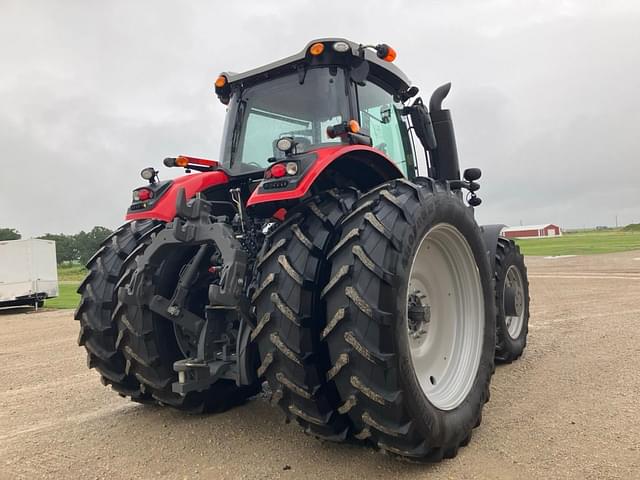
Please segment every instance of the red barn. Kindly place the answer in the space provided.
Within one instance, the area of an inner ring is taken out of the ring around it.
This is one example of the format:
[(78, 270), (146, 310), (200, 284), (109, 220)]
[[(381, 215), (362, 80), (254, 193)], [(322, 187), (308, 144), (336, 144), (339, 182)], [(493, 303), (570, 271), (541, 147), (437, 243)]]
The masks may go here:
[(507, 227), (502, 230), (503, 235), (508, 238), (520, 238), (543, 237), (561, 236), (562, 234), (560, 227), (554, 224), (542, 224), (540, 225), (519, 226)]

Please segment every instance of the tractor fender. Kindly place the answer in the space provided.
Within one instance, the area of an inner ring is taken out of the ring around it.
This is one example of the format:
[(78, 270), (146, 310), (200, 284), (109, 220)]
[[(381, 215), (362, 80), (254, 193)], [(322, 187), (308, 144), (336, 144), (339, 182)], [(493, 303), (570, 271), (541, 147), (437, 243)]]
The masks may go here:
[(482, 236), (487, 249), (487, 254), (493, 271), (495, 271), (495, 261), (496, 253), (497, 249), (498, 239), (501, 235), (502, 230), (507, 227), (507, 225), (501, 224), (491, 224), (489, 225), (482, 225), (481, 228)]
[[(303, 198), (314, 185), (319, 185), (321, 190), (325, 190), (342, 185), (356, 187), (362, 191), (366, 191), (380, 184), (393, 179), (403, 177), (402, 173), (392, 160), (379, 150), (365, 145), (341, 145), (333, 147), (324, 147), (296, 156), (290, 157), (290, 160), (300, 159), (301, 164), (305, 162), (310, 163), (300, 174), (298, 178), (264, 179), (251, 195), (247, 203), (247, 207), (254, 207), (261, 204), (271, 203), (281, 205), (279, 202), (297, 200)], [(284, 188), (270, 188), (272, 183), (277, 182), (285, 179), (289, 185)]]
[(170, 222), (176, 216), (176, 202), (178, 193), (181, 189), (185, 189), (186, 199), (190, 199), (200, 192), (217, 185), (228, 183), (229, 177), (222, 171), (205, 172), (189, 174), (171, 180), (169, 186), (163, 190), (159, 197), (150, 202), (147, 208), (134, 210), (130, 207), (125, 217), (126, 220), (132, 220), (153, 219), (165, 222)]

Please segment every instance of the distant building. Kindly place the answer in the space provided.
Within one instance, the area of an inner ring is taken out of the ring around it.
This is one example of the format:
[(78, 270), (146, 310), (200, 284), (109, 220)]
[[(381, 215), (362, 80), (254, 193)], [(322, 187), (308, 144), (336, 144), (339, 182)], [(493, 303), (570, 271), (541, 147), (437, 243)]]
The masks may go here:
[(509, 238), (521, 238), (544, 237), (562, 236), (562, 232), (560, 227), (554, 224), (542, 224), (540, 225), (516, 226), (503, 228), (502, 233)]

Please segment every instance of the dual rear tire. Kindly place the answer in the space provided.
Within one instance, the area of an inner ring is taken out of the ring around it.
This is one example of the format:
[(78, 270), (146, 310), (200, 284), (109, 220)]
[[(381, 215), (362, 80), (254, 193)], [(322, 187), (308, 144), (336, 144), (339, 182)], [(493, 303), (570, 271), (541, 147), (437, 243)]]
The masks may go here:
[(134, 400), (142, 401), (148, 398), (140, 389), (138, 379), (126, 372), (126, 359), (117, 347), (118, 327), (111, 317), (117, 302), (118, 283), (125, 270), (127, 258), (141, 245), (149, 242), (155, 232), (164, 227), (162, 223), (151, 220), (129, 222), (122, 226), (103, 242), (100, 248), (87, 264), (88, 274), (78, 289), (81, 299), (75, 313), (75, 318), (80, 324), (78, 344), (86, 349), (88, 366), (98, 371), (104, 385), (109, 385), (120, 394), (129, 396)]
[(339, 409), (347, 413), (354, 426), (356, 438), (366, 439), (387, 452), (420, 461), (434, 461), (455, 456), (459, 448), (469, 442), (473, 428), (480, 424), (482, 407), (489, 398), (489, 386), (492, 373), (495, 334), (493, 292), (490, 268), (479, 229), (470, 210), (443, 184), (423, 180), (416, 184), (398, 181), (382, 186), (365, 196), (344, 223), (342, 236), (331, 253), (332, 275), (325, 289), (328, 322), (323, 332), (330, 356), (333, 379), (344, 403)]
[(335, 190), (312, 198), (288, 213), (286, 220), (267, 236), (256, 264), (255, 289), (252, 295), (252, 302), (255, 309), (257, 325), (252, 334), (252, 340), (258, 344), (261, 360), (257, 375), (266, 379), (272, 392), (272, 402), (282, 408), (288, 418), (294, 418), (308, 433), (324, 439), (338, 441), (346, 439), (350, 431), (350, 423), (347, 417), (337, 411), (340, 400), (334, 384), (327, 382), (328, 358), (327, 346), (320, 342), (320, 331), (324, 323), (325, 309), (320, 294), (329, 274), (329, 265), (326, 259), (327, 252), (337, 239), (340, 221), (356, 201), (357, 193), (352, 190)]
[[(166, 405), (193, 413), (225, 410), (241, 403), (247, 398), (260, 392), (259, 384), (239, 388), (233, 381), (221, 380), (204, 392), (197, 392), (182, 396), (172, 392), (172, 383), (177, 381), (177, 374), (173, 369), (173, 362), (186, 357), (179, 345), (173, 324), (150, 311), (147, 305), (128, 304), (122, 301), (123, 293), (136, 267), (136, 261), (152, 241), (156, 233), (165, 228), (164, 223), (149, 220), (126, 223), (104, 241), (100, 249), (87, 264), (89, 273), (78, 289), (82, 298), (74, 316), (80, 323), (79, 345), (86, 348), (88, 366), (99, 371), (103, 385), (109, 385), (122, 396), (130, 397), (133, 401)], [(189, 252), (178, 252), (161, 264), (157, 270), (143, 273), (154, 286), (154, 292), (166, 295), (174, 289), (182, 266), (190, 260)]]
[[(258, 319), (268, 317), (269, 331), (259, 321), (257, 330), (262, 368), (274, 391), (277, 402), (312, 434), (337, 441), (352, 438), (369, 441), (383, 450), (420, 461), (434, 461), (455, 455), (470, 439), (472, 429), (479, 424), (484, 403), (488, 400), (495, 345), (495, 312), (491, 271), (480, 232), (471, 212), (445, 185), (424, 179), (417, 184), (398, 180), (381, 186), (358, 199), (335, 224), (325, 223), (323, 239), (313, 255), (299, 255), (300, 249), (279, 240), (279, 236), (294, 238), (289, 225), (283, 225), (266, 248), (274, 260), (262, 262), (259, 277), (264, 284), (270, 273), (274, 279), (266, 289), (259, 290), (255, 304)], [(280, 304), (281, 294), (297, 299), (307, 284), (320, 294), (309, 303)], [(268, 344), (284, 331), (287, 338), (286, 349)], [(297, 259), (298, 281), (291, 282), (289, 257)], [(289, 367), (298, 374), (288, 375)], [(296, 341), (308, 337), (310, 342)]]
[[(221, 412), (240, 404), (260, 391), (260, 384), (237, 386), (234, 380), (220, 379), (203, 391), (193, 391), (183, 395), (173, 392), (173, 383), (178, 382), (178, 373), (173, 369), (176, 361), (196, 356), (198, 338), (190, 338), (180, 327), (151, 310), (149, 306), (128, 298), (128, 292), (135, 273), (141, 285), (148, 285), (152, 295), (172, 296), (184, 267), (192, 261), (196, 251), (192, 248), (177, 248), (157, 266), (149, 265), (139, 269), (138, 260), (145, 254), (143, 245), (126, 262), (126, 270), (119, 284), (118, 303), (113, 315), (113, 320), (119, 330), (116, 346), (124, 356), (126, 373), (138, 381), (142, 392), (149, 398), (161, 405), (166, 405), (191, 413)], [(190, 289), (185, 302), (185, 308), (203, 318), (209, 283), (206, 277), (208, 271), (199, 272), (199, 280)]]

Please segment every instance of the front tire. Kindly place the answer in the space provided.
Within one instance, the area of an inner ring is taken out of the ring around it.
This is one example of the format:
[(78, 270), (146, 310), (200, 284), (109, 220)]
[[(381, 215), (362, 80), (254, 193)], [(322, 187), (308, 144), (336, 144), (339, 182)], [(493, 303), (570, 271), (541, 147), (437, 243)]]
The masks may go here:
[(470, 210), (443, 184), (420, 178), (418, 185), (399, 180), (380, 186), (362, 198), (342, 226), (342, 237), (330, 254), (332, 273), (324, 292), (327, 306), (327, 323), (321, 334), (327, 343), (332, 363), (332, 375), (343, 402), (339, 411), (347, 414), (355, 426), (357, 438), (366, 439), (387, 452), (420, 461), (435, 461), (456, 456), (459, 447), (469, 443), (472, 429), (480, 423), (483, 405), (488, 400), (495, 342), (495, 316), (491, 272), (480, 231)]

